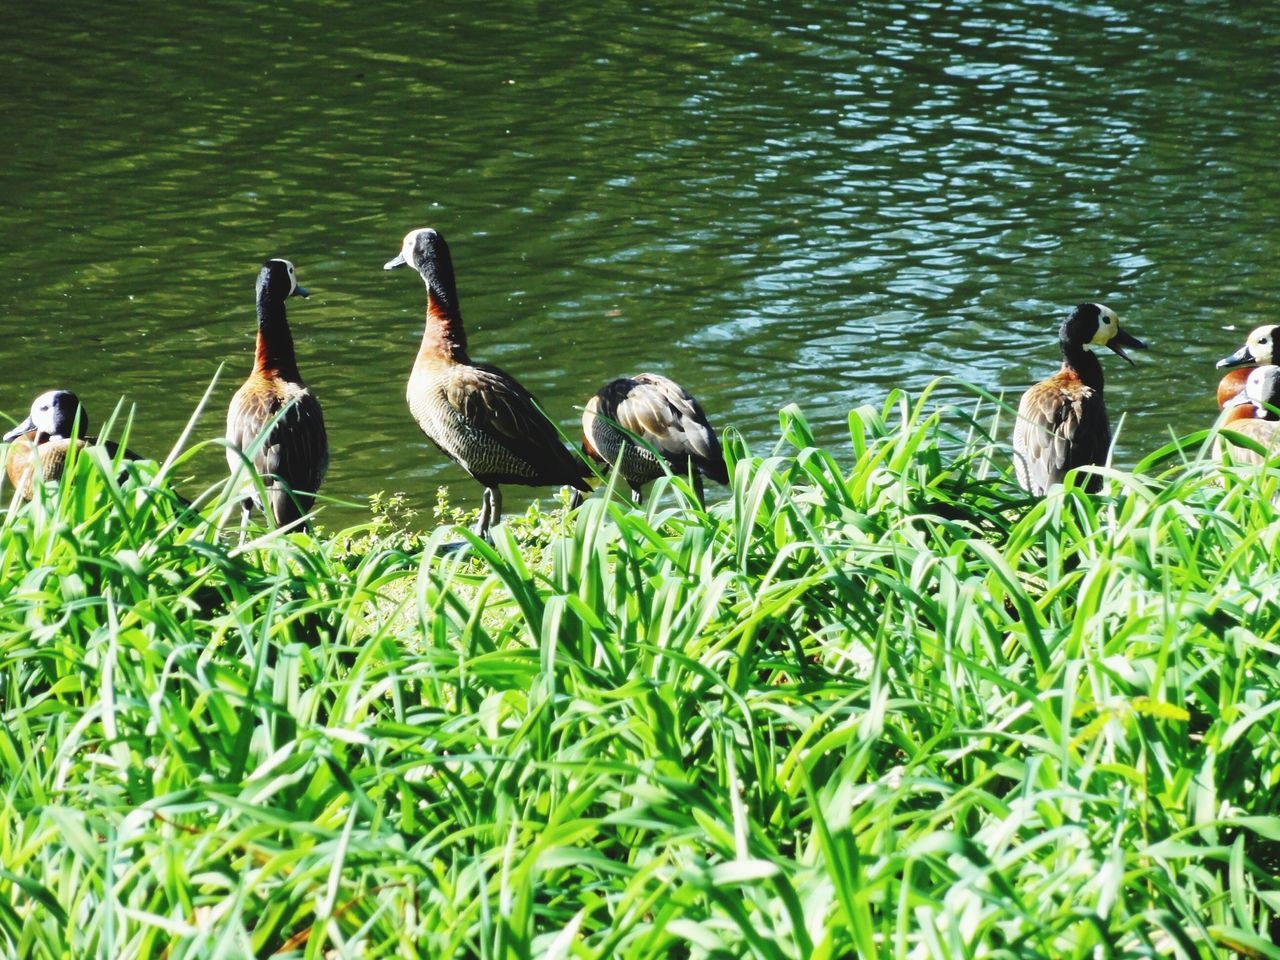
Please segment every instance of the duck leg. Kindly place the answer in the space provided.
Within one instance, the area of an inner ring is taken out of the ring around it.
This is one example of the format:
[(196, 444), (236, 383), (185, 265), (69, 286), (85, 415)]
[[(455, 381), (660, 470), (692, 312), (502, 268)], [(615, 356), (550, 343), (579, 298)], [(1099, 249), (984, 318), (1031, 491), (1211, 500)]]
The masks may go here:
[(245, 542), (251, 515), (253, 501), (250, 499), (245, 499), (241, 501), (242, 509), (241, 519), (239, 533), (239, 545), (243, 546)]
[(690, 471), (694, 491), (701, 509), (705, 510), (705, 500), (703, 479), (700, 471), (695, 467), (691, 467)]
[(477, 536), (487, 540), (489, 527), (500, 520), (502, 501), (499, 489), (496, 485), (492, 487), (485, 487), (479, 519), (473, 529)]

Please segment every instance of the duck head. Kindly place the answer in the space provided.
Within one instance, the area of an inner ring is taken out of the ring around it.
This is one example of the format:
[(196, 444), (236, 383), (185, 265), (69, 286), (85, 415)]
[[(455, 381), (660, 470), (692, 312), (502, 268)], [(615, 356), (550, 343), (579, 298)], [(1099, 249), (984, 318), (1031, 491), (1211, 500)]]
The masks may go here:
[(1098, 303), (1084, 303), (1077, 306), (1070, 316), (1064, 321), (1060, 329), (1060, 340), (1064, 343), (1077, 344), (1087, 349), (1097, 346), (1105, 346), (1132, 364), (1132, 360), (1121, 348), (1147, 349), (1146, 344), (1122, 329), (1117, 316), (1110, 308)]
[(433, 295), (449, 308), (456, 308), (457, 297), (454, 273), (449, 248), (442, 235), (433, 228), (427, 227), (410, 231), (403, 239), (400, 254), (383, 264), (386, 271), (409, 265), (419, 272)]
[(1244, 345), (1234, 353), (1217, 361), (1216, 368), (1229, 368), (1241, 366), (1272, 364), (1274, 359), (1273, 350), (1277, 333), (1280, 329), (1280, 325), (1265, 325), (1256, 328), (1249, 334)]
[(282, 302), (290, 296), (297, 295), (305, 298), (309, 296), (309, 291), (297, 284), (294, 265), (288, 260), (281, 258), (272, 258), (264, 262), (258, 277), (256, 290), (259, 301), (267, 300)]
[[(77, 396), (67, 390), (53, 390), (42, 394), (33, 402), (28, 418), (3, 436), (3, 441), (10, 441), (34, 431), (38, 442), (55, 437), (69, 439), (73, 436), (82, 437), (87, 433), (88, 426), (87, 417), (81, 408)], [(76, 415), (79, 410), (80, 416), (77, 424)]]

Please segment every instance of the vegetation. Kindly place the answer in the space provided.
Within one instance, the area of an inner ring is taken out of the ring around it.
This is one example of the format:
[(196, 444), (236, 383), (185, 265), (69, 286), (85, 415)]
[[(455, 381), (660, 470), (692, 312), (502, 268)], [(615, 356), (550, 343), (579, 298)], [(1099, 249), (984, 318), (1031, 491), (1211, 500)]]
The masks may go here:
[[(1032, 502), (1012, 485), (1006, 454), (980, 422), (926, 395), (850, 414), (851, 452), (817, 448), (800, 412), (785, 409), (775, 455), (755, 456), (730, 437), (728, 498), (701, 512), (681, 479), (663, 480), (643, 511), (611, 495), (593, 497), (574, 515), (541, 511), (494, 529), (492, 546), (447, 526), (419, 535), (396, 526), (394, 501), (367, 524), (331, 535), (267, 532), (241, 546), (227, 523), (239, 507), (217, 490), (187, 508), (168, 491), (187, 454), (118, 470), (91, 450), (58, 486), (3, 512), (0, 539), (0, 954), (25, 957), (921, 958), (1279, 957), (1280, 695), (1273, 564), (1280, 528), (1273, 506), (1280, 470), (1217, 469), (1203, 435), (1172, 443), (1129, 472), (1108, 470), (1110, 493), (1090, 498), (1074, 483)], [(462, 535), (468, 550), (439, 549)]]

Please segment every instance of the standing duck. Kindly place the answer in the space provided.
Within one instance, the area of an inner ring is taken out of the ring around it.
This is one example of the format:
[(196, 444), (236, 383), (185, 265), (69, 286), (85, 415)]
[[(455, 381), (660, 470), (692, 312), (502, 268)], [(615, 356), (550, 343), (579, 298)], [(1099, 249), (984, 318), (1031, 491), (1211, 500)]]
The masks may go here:
[[(1280, 421), (1268, 407), (1280, 407), (1280, 366), (1264, 365), (1249, 371), (1243, 392), (1228, 400), (1223, 426), (1229, 430), (1254, 441), (1267, 451), (1265, 455), (1244, 447), (1229, 443), (1231, 461), (1237, 464), (1260, 464), (1273, 454), (1280, 438)], [(1249, 413), (1243, 418), (1234, 415), (1237, 409), (1249, 408)]]
[(703, 500), (702, 475), (724, 485), (729, 479), (720, 443), (697, 400), (675, 382), (658, 374), (642, 373), (634, 377), (612, 380), (587, 402), (582, 418), (584, 450), (588, 456), (610, 465), (620, 462), (619, 471), (631, 488), (634, 503), (642, 503), (641, 486), (667, 471), (687, 475), (693, 467), (693, 481), (699, 502)]
[[(301, 378), (296, 362), (293, 340), (286, 318), (285, 301), (292, 295), (309, 296), (308, 291), (297, 285), (293, 263), (279, 258), (265, 261), (259, 273), (256, 288), (258, 326), (255, 361), (250, 375), (231, 400), (227, 420), (227, 460), (233, 476), (242, 470), (242, 451), (249, 451), (265, 427), (287, 406), (250, 461), (265, 483), (269, 511), (277, 527), (294, 523), (310, 511), (329, 462), (328, 443), (320, 404)], [(243, 500), (245, 522), (257, 498)]]
[[(38, 465), (41, 480), (47, 482), (60, 480), (70, 450), (74, 446), (82, 449), (98, 441), (88, 436), (88, 419), (75, 394), (65, 390), (53, 390), (41, 394), (32, 404), (28, 418), (3, 436), (3, 440), (12, 444), (7, 456), (6, 471), (10, 482), (24, 499), (30, 499), (33, 493)], [(114, 458), (119, 445), (106, 440), (103, 445), (109, 457)]]
[[(1217, 369), (1231, 369), (1220, 381), (1217, 390), (1218, 406), (1223, 409), (1231, 399), (1242, 392), (1252, 367), (1271, 364), (1274, 359), (1273, 348), (1280, 325), (1265, 325), (1256, 328), (1250, 333), (1242, 347), (1234, 353), (1219, 360), (1216, 364)], [(1239, 404), (1235, 418), (1246, 418), (1252, 416), (1253, 406), (1248, 404)]]
[(533, 396), (513, 377), (494, 366), (474, 362), (469, 358), (449, 248), (442, 236), (431, 227), (410, 231), (404, 238), (400, 254), (383, 265), (388, 270), (410, 264), (420, 273), (427, 287), (426, 327), (407, 388), (408, 405), (423, 432), (435, 445), (485, 488), (475, 533), (482, 538), (501, 515), (500, 483), (536, 486), (570, 485), (586, 493), (590, 489), (584, 480), (585, 464), (564, 445), (556, 428), (543, 413)]
[[(1060, 327), (1059, 338), (1063, 361), (1060, 372), (1028, 389), (1021, 398), (1013, 435), (1014, 466), (1019, 485), (1033, 495), (1042, 496), (1052, 484), (1060, 482), (1068, 471), (1079, 466), (1104, 464), (1110, 448), (1111, 436), (1103, 395), (1103, 369), (1091, 348), (1104, 345), (1131, 363), (1121, 346), (1146, 349), (1145, 344), (1120, 328), (1117, 314), (1102, 304), (1086, 303), (1078, 305)], [(1101, 477), (1091, 477), (1085, 488), (1091, 492), (1099, 489)]]

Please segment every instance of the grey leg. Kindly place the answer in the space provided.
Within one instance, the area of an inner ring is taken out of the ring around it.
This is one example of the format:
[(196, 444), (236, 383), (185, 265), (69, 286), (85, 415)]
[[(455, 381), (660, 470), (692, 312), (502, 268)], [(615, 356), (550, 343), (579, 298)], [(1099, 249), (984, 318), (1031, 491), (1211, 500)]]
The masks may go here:
[(250, 521), (251, 508), (252, 500), (246, 499), (242, 501), (242, 512), (239, 533), (239, 545), (242, 547), (246, 539), (248, 526)]
[(479, 518), (473, 529), (477, 536), (488, 539), (488, 530), (492, 523), (500, 522), (502, 501), (499, 487), (485, 487), (482, 501), (482, 505)]

